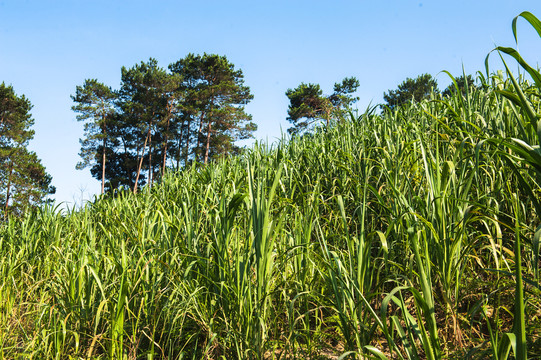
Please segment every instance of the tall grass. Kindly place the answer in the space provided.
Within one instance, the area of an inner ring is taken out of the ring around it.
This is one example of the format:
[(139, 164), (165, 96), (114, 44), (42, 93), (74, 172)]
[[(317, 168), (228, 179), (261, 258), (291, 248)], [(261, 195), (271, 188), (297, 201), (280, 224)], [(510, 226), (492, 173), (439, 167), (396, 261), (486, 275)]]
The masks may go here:
[(434, 93), (431, 99), (378, 113), (376, 109), (335, 119), (330, 126), (273, 146), (258, 144), (240, 156), (168, 174), (160, 184), (137, 195), (122, 193), (96, 199), (82, 208), (67, 211), (46, 207), (0, 224), (0, 358), (61, 359), (99, 358), (130, 359), (202, 359), (371, 358), (386, 359), (499, 358), (541, 357), (541, 303), (539, 280), (539, 213), (538, 140), (530, 112), (539, 113), (539, 88), (509, 74), (478, 74), (481, 86), (444, 98)]

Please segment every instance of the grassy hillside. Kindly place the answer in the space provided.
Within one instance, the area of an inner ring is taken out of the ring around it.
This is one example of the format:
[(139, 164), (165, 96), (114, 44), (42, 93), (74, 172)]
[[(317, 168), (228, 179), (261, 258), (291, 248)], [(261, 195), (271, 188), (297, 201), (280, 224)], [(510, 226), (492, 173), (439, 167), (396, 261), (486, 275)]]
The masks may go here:
[[(0, 358), (228, 359), (369, 357), (395, 359), (488, 358), (500, 351), (514, 353), (508, 346), (516, 311), (524, 310), (529, 358), (541, 357), (541, 301), (539, 283), (539, 236), (534, 236), (539, 220), (534, 208), (541, 189), (533, 171), (501, 142), (515, 136), (533, 145), (538, 139), (534, 128), (528, 126), (524, 111), (495, 90), (513, 87), (500, 75), (486, 80), (480, 89), (446, 99), (440, 97), (377, 114), (352, 115), (336, 120), (329, 128), (270, 147), (259, 143), (243, 155), (169, 175), (159, 185), (136, 196), (126, 193), (96, 201), (66, 214), (47, 207), (0, 225)], [(520, 84), (534, 109), (539, 113), (539, 92), (525, 81)], [(524, 283), (524, 298), (520, 305), (516, 272), (520, 264)]]

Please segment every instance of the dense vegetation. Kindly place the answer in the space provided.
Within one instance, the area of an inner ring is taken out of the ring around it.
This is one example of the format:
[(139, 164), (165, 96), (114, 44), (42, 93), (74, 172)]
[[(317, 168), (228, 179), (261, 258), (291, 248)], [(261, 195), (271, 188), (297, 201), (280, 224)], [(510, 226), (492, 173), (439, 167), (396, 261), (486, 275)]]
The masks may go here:
[[(26, 215), (22, 220), (11, 220), (0, 229), (1, 279), (0, 345), (2, 357), (69, 357), (136, 358), (146, 355), (158, 358), (284, 358), (285, 354), (316, 358), (327, 353), (378, 354), (377, 349), (389, 357), (425, 358), (464, 357), (466, 353), (482, 359), (504, 341), (503, 333), (512, 331), (515, 284), (515, 246), (518, 235), (523, 242), (521, 253), (525, 283), (526, 332), (531, 353), (540, 356), (539, 242), (533, 241), (537, 218), (527, 189), (539, 194), (539, 183), (529, 175), (528, 168), (494, 140), (527, 136), (526, 141), (535, 142), (536, 132), (526, 125), (522, 110), (494, 90), (512, 86), (501, 76), (494, 76), (475, 91), (445, 99), (408, 104), (393, 111), (335, 120), (331, 126), (270, 148), (260, 144), (244, 154), (168, 175), (160, 184), (136, 196), (126, 192), (109, 199), (98, 199), (83, 209), (64, 214), (47, 207)], [(533, 87), (521, 82), (538, 112), (539, 102)]]
[(240, 150), (235, 141), (251, 138), (257, 127), (251, 120), (251, 116), (245, 112), (244, 107), (253, 97), (248, 86), (244, 85), (243, 71), (237, 69), (223, 56), (208, 54), (200, 55), (188, 54), (187, 56), (169, 65), (167, 70), (159, 66), (154, 58), (129, 68), (121, 67), (121, 87), (116, 91), (95, 79), (87, 79), (82, 86), (77, 86), (72, 98), (74, 102), (73, 110), (78, 114), (77, 119), (85, 122), (85, 136), (81, 141), (81, 162), (76, 166), (80, 169), (90, 166), (92, 175), (102, 182), (102, 193), (118, 189), (131, 189), (135, 192), (146, 183), (149, 187), (165, 173), (166, 169), (180, 169), (194, 162), (206, 163), (215, 157), (237, 154)]
[[(155, 187), (145, 187), (137, 196), (128, 191), (97, 199), (83, 208), (63, 213), (47, 206), (0, 224), (0, 358), (229, 359), (313, 358), (466, 359), (541, 357), (541, 298), (539, 278), (541, 166), (539, 147), (541, 77), (537, 71), (522, 64), (536, 83), (515, 79), (510, 72), (478, 77), (479, 87), (458, 86), (448, 97), (433, 92), (427, 100), (405, 103), (380, 113), (348, 114), (332, 119), (330, 125), (271, 147), (259, 143), (245, 153), (167, 174)], [(525, 13), (524, 17), (541, 33), (541, 24)], [(500, 51), (519, 58), (511, 49), (500, 47)]]

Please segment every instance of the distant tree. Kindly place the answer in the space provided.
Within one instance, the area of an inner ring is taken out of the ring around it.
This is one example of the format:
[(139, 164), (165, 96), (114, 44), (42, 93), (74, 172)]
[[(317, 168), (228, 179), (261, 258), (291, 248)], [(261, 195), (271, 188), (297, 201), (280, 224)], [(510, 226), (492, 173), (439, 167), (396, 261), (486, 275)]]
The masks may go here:
[(30, 113), (32, 106), (29, 100), (24, 96), (17, 96), (13, 88), (2, 83), (0, 87), (0, 200), (4, 220), (9, 213), (20, 214), (24, 208), (41, 204), (45, 201), (46, 196), (55, 192), (55, 188), (51, 186), (51, 176), (46, 171), (35, 153), (28, 150), (26, 146), (33, 137), (34, 131), (29, 128), (35, 123)]
[[(236, 70), (234, 66), (226, 57), (213, 54), (205, 54), (201, 55), (189, 54), (186, 57), (169, 66), (170, 70), (182, 79), (182, 87), (185, 97), (182, 104), (183, 119), (187, 122), (187, 133), (189, 137), (194, 125), (197, 130), (196, 144), (193, 153), (196, 160), (207, 163), (211, 157), (236, 152), (238, 148), (234, 141), (250, 138), (257, 127), (251, 120), (251, 116), (245, 112), (244, 107), (253, 97), (248, 86), (244, 86), (244, 77), (241, 70)], [(188, 137), (187, 146), (191, 148), (191, 142)]]
[(389, 92), (384, 94), (384, 99), (386, 103), (390, 108), (394, 108), (410, 101), (413, 99), (417, 102), (429, 97), (432, 91), (438, 92), (437, 81), (429, 74), (423, 74), (414, 79), (408, 78), (398, 86), (397, 90), (389, 90)]
[(234, 142), (251, 137), (257, 127), (243, 108), (253, 97), (244, 82), (242, 71), (236, 69), (224, 56), (190, 54), (169, 67), (169, 71), (159, 66), (157, 61), (151, 58), (130, 68), (121, 67), (121, 87), (117, 92), (95, 80), (87, 80), (84, 85), (76, 88), (76, 94), (72, 97), (75, 103), (72, 109), (78, 113), (77, 119), (85, 122), (85, 139), (81, 140), (83, 161), (78, 165), (80, 169), (91, 165), (91, 174), (102, 182), (102, 192), (117, 188), (137, 190), (144, 185), (152, 186), (154, 180), (165, 173), (168, 165), (180, 169), (182, 162), (185, 167), (190, 161), (208, 162), (212, 157), (237, 153), (240, 149)]
[(101, 169), (101, 193), (104, 194), (106, 174), (106, 155), (109, 149), (114, 146), (114, 139), (111, 131), (116, 112), (115, 103), (117, 96), (115, 92), (109, 87), (99, 82), (95, 79), (86, 79), (83, 86), (77, 86), (75, 94), (71, 96), (72, 100), (76, 103), (71, 109), (78, 113), (77, 120), (86, 122), (84, 127), (85, 139), (80, 139), (81, 147), (80, 155), (83, 160), (77, 164), (77, 169), (82, 169), (88, 166), (96, 166)]
[(350, 106), (354, 103), (360, 99), (351, 95), (356, 92), (360, 85), (360, 83), (358, 79), (354, 77), (343, 78), (342, 82), (334, 84), (334, 92), (328, 98), (335, 109), (342, 109), (346, 108)]
[(288, 121), (294, 125), (290, 128), (287, 131), (292, 134), (301, 133), (307, 130), (315, 122), (323, 120), (328, 127), (331, 118), (334, 113), (348, 107), (353, 103), (359, 99), (350, 95), (355, 92), (360, 85), (359, 81), (354, 77), (343, 79), (341, 83), (334, 83), (334, 92), (330, 95), (324, 95), (319, 84), (308, 84), (302, 83), (296, 88), (287, 90), (286, 95), (290, 101), (288, 109)]
[[(470, 88), (476, 88), (475, 81), (471, 74), (466, 76), (462, 75), (456, 78), (455, 78), (458, 88), (462, 94), (465, 94), (466, 85)], [(455, 93), (457, 89), (456, 88), (454, 83), (452, 83), (447, 87), (446, 87), (442, 94), (445, 96), (450, 96)]]
[(138, 161), (133, 191), (137, 192), (142, 169), (145, 161), (148, 171), (147, 182), (151, 185), (156, 174), (160, 172), (160, 161), (155, 161), (155, 157), (159, 158), (160, 146), (165, 135), (163, 127), (168, 109), (167, 103), (168, 99), (168, 93), (166, 88), (168, 83), (168, 75), (164, 69), (160, 67), (155, 59), (151, 58), (148, 62), (142, 62), (129, 69), (122, 67), (122, 84), (119, 93), (119, 103), (123, 113), (123, 120), (121, 124), (125, 129), (120, 130), (125, 132), (129, 129), (131, 143), (129, 151), (135, 151)]
[(294, 125), (287, 131), (292, 134), (301, 133), (309, 128), (316, 120), (324, 120), (328, 123), (332, 109), (332, 106), (328, 98), (324, 96), (319, 84), (310, 84), (301, 83), (296, 89), (287, 89), (286, 94), (290, 101), (287, 120)]

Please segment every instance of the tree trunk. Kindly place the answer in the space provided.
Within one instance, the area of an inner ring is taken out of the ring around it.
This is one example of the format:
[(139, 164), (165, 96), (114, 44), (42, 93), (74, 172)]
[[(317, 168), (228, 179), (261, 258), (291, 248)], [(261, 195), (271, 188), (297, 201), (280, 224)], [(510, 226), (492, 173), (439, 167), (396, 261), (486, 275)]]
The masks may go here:
[(197, 145), (195, 151), (196, 149), (196, 158), (197, 156), (197, 152), (201, 153), (200, 152), (200, 138), (202, 134), (203, 122), (204, 117), (204, 113), (203, 111), (200, 117), (200, 121), (198, 133), (197, 140)]
[[(126, 141), (124, 137), (121, 138), (124, 149), (123, 157), (124, 159), (124, 168), (126, 171), (128, 178), (128, 187), (132, 189), (133, 181), (133, 174), (131, 170), (132, 169), (128, 167), (128, 147), (126, 143)], [(138, 154), (136, 155), (139, 155), (139, 151), (138, 149)]]
[(149, 125), (148, 131), (147, 133), (141, 155), (138, 166), (137, 173), (134, 186), (133, 193), (135, 194), (137, 193), (138, 183), (139, 178), (143, 160), (146, 147), (150, 134), (150, 123)]
[(189, 118), (187, 128), (187, 134), (186, 147), (185, 166), (187, 166), (189, 158), (189, 155), (191, 143), (191, 118)]
[(163, 150), (164, 153), (163, 158), (162, 174), (162, 178), (165, 174), (166, 166), (166, 161), (168, 145), (168, 137), (166, 132), (165, 142)]
[(209, 118), (207, 132), (206, 147), (205, 151), (204, 164), (207, 164), (209, 155), (210, 142), (211, 132), (211, 121)]
[(168, 100), (167, 105), (166, 124), (165, 141), (163, 151), (163, 160), (162, 177), (164, 176), (166, 167), (167, 150), (168, 146), (168, 139), (170, 123), (171, 115), (173, 111), (173, 106), (170, 102), (174, 99), (171, 96)]
[[(206, 143), (205, 155), (204, 160), (204, 164), (207, 164), (209, 155), (210, 143), (211, 134), (212, 128), (212, 116), (211, 116), (210, 116), (208, 120), (207, 136)], [(210, 114), (212, 115), (213, 105), (215, 100), (214, 95), (214, 89), (213, 87), (209, 100), (209, 110)], [(216, 83), (216, 77), (211, 77), (212, 83)]]
[(326, 113), (326, 125), (327, 129), (329, 128), (330, 120), (330, 111), (329, 109)]
[(9, 170), (8, 180), (6, 192), (6, 198), (4, 210), (4, 220), (7, 220), (8, 210), (9, 203), (10, 197), (11, 178), (13, 171), (13, 163), (14, 162), (10, 161), (10, 165)]
[(102, 196), (104, 193), (105, 175), (106, 157), (106, 133), (103, 135), (105, 135), (103, 139), (103, 145), (102, 164), (102, 178), (101, 192)]
[(102, 97), (101, 100), (101, 126), (100, 124), (103, 138), (102, 147), (103, 145), (102, 164), (102, 176), (101, 193), (103, 196), (104, 192), (105, 179), (106, 159), (106, 147), (107, 133), (106, 124), (107, 126), (106, 120), (106, 116), (107, 112), (106, 111), (105, 101)]
[(149, 151), (148, 156), (149, 156), (148, 175), (148, 184), (151, 188), (153, 179), (152, 178), (152, 153), (153, 149), (152, 144), (151, 133), (149, 133), (150, 138), (149, 139)]
[(169, 118), (170, 120), (169, 114), (167, 118), (167, 123), (165, 135), (165, 141), (163, 149), (163, 161), (162, 174), (162, 178), (165, 174), (166, 166), (166, 161), (168, 145), (168, 138), (170, 121)]
[(183, 126), (183, 123), (180, 128), (180, 133), (178, 137), (177, 152), (176, 167), (176, 171), (179, 171), (180, 169), (181, 150), (183, 134), (184, 130)]

